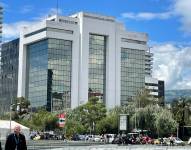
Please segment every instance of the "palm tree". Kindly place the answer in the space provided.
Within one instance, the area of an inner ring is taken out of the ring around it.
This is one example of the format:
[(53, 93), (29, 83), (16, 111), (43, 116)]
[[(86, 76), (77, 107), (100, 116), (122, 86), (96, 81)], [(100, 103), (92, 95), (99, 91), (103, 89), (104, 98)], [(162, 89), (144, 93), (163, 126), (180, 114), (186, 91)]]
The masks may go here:
[(176, 99), (172, 102), (171, 107), (172, 105), (171, 110), (172, 112), (175, 120), (177, 121), (179, 127), (177, 128), (179, 128), (180, 136), (182, 135), (183, 137), (184, 133), (184, 127), (185, 125), (189, 125), (190, 121), (190, 117), (191, 109), (191, 98), (181, 97)]

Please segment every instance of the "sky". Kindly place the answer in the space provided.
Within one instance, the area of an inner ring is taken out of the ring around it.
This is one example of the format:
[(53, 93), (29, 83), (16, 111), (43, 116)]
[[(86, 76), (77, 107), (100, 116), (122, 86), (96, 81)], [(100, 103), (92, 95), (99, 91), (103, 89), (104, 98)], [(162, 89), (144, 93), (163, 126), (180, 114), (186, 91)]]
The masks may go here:
[[(149, 33), (149, 47), (151, 47), (151, 51), (154, 55), (153, 66), (153, 77), (160, 79), (165, 81), (165, 89), (191, 89), (191, 11), (191, 0), (58, 0), (58, 13), (61, 15), (67, 16), (75, 13), (81, 11), (101, 14), (115, 17), (117, 21), (124, 23), (127, 30), (132, 31)], [(6, 41), (18, 37), (20, 29), (24, 26), (34, 24), (45, 18), (49, 15), (57, 13), (57, 0), (0, 0), (0, 3), (4, 8), (3, 40)]]

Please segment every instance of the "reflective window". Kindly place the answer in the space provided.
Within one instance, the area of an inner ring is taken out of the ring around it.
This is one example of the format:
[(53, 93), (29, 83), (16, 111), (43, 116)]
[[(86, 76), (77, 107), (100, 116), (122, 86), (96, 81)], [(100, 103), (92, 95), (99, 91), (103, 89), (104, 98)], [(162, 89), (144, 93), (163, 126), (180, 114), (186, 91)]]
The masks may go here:
[(47, 104), (47, 78), (48, 60), (48, 52), (47, 54), (48, 46), (48, 40), (43, 40), (29, 45), (27, 46), (28, 68), (28, 92), (27, 90), (28, 96), (29, 101), (30, 100), (32, 108), (33, 107), (46, 106)]
[(106, 63), (106, 36), (97, 35), (93, 34), (90, 34), (89, 45), (89, 89), (88, 94), (89, 92), (89, 97), (92, 96), (96, 96), (100, 98), (100, 100), (104, 101), (105, 93), (105, 87)]
[(135, 96), (140, 89), (144, 88), (145, 80), (145, 58), (145, 51), (143, 50), (139, 50), (123, 48), (121, 50), (121, 105), (126, 105), (128, 102), (130, 100)]
[(72, 43), (71, 41), (55, 39), (47, 39), (28, 45), (27, 49), (28, 53), (28, 99), (30, 100), (33, 107), (45, 107), (49, 110), (55, 111), (62, 110), (65, 108), (71, 108), (71, 73), (72, 67), (71, 69), (72, 61)]
[(2, 48), (0, 51), (0, 113), (9, 111), (9, 108), (11, 103), (11, 99), (15, 99), (17, 96), (18, 75), (18, 70), (19, 44), (19, 39), (18, 39), (2, 44)]
[[(72, 41), (55, 39), (49, 39), (48, 61), (48, 68), (49, 73), (48, 74), (48, 79), (50, 84), (48, 86), (48, 90), (50, 90), (52, 94), (52, 95), (49, 96), (53, 99), (52, 107), (54, 111), (62, 110), (66, 108), (70, 108), (71, 106), (71, 81), (72, 61)], [(52, 83), (51, 81), (52, 79)]]

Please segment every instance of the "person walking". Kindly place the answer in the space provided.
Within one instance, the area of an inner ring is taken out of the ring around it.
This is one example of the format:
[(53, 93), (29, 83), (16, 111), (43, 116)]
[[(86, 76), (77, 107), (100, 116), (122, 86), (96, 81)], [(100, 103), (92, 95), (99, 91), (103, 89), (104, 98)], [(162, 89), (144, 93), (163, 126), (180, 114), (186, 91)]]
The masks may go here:
[(25, 137), (24, 135), (20, 133), (21, 131), (21, 127), (18, 125), (17, 124), (14, 128), (14, 133), (10, 134), (7, 138), (5, 145), (5, 150), (27, 150), (26, 142)]
[(1, 143), (0, 141), (0, 150), (2, 150)]
[(173, 133), (170, 137), (170, 146), (173, 146), (174, 144), (174, 140)]

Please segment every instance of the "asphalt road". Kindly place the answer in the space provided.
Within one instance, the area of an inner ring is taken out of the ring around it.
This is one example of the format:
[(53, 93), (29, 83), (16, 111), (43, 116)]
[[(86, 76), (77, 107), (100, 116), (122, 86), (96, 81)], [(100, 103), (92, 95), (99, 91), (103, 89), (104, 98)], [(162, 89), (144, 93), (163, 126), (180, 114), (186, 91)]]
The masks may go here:
[[(164, 146), (148, 145), (150, 146), (140, 145), (123, 146), (113, 145), (96, 145), (92, 146), (64, 146), (61, 148), (49, 148), (45, 150), (51, 150), (49, 149), (54, 150), (191, 150), (191, 146), (184, 146), (182, 147), (176, 146), (170, 147)], [(39, 148), (38, 150), (42, 149), (43, 148)]]
[(107, 144), (91, 142), (77, 141), (79, 142), (71, 141), (67, 142), (61, 141), (45, 141), (41, 140), (43, 141), (30, 141), (28, 144), (28, 150), (67, 150), (191, 150), (191, 146), (187, 145), (188, 146), (169, 146), (151, 145), (119, 145)]
[(43, 140), (39, 140), (41, 141), (28, 141), (27, 144), (28, 150), (191, 150), (191, 146), (187, 145), (188, 146), (169, 146), (151, 145), (118, 145), (98, 143), (92, 142), (93, 143), (85, 142), (77, 142), (71, 141), (67, 142), (61, 141)]
[(75, 146), (66, 147), (54, 149), (52, 150), (191, 150), (191, 146), (164, 146), (148, 145), (132, 145), (126, 146), (110, 145), (97, 145), (93, 146), (79, 146), (73, 147)]

